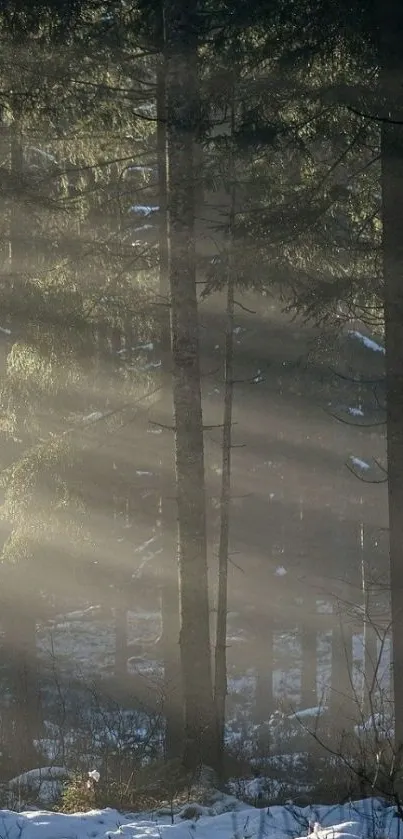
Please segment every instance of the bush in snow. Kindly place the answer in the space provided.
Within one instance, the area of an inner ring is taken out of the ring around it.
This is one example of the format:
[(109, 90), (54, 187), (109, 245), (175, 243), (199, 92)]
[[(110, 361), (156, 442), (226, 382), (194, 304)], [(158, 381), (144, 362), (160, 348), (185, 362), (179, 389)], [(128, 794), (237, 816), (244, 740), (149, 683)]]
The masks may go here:
[(65, 813), (84, 812), (94, 809), (96, 805), (96, 782), (89, 772), (87, 776), (80, 774), (75, 774), (68, 783), (66, 783), (62, 793), (61, 800), (60, 810)]
[(5, 802), (8, 808), (20, 811), (30, 806), (37, 806), (41, 804), (47, 807), (52, 807), (60, 800), (63, 784), (70, 776), (69, 771), (64, 767), (51, 766), (30, 770), (11, 779), (5, 786)]

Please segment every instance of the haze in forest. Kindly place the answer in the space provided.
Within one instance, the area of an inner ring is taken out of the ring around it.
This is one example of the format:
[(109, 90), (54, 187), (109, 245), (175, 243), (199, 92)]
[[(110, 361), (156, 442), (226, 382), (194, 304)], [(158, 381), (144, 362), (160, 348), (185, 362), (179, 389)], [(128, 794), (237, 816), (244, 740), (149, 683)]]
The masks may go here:
[[(403, 658), (401, 623), (402, 342), (400, 205), (403, 199), (401, 9), (390, 0), (375, 20), (372, 5), (312, 9), (305, 3), (200, 2), (8, 2), (0, 2), (0, 257), (1, 493), (0, 782), (41, 766), (59, 766), (85, 774), (96, 765), (109, 784), (131, 784), (133, 772), (160, 761), (178, 761), (187, 773), (211, 765), (221, 784), (280, 773), (279, 787), (267, 786), (259, 799), (266, 805), (308, 795), (334, 800), (351, 793), (392, 795), (403, 734), (400, 706)], [(364, 734), (366, 760), (380, 764), (375, 792), (361, 769)], [(334, 790), (328, 776), (330, 755), (343, 770)], [(301, 766), (291, 765), (290, 755), (301, 753)]]

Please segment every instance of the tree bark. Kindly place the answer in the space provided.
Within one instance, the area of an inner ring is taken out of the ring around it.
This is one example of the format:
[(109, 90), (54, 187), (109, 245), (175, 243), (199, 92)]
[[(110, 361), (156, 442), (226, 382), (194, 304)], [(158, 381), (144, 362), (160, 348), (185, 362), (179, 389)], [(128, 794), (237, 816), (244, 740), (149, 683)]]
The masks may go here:
[(380, 116), (397, 123), (383, 121), (381, 129), (382, 134), (381, 147), (383, 238), (383, 269), (385, 304), (385, 336), (387, 392), (387, 445), (390, 557), (390, 581), (391, 587), (393, 682), (395, 717), (395, 746), (401, 756), (403, 748), (403, 514), (403, 266), (403, 240), (402, 229), (403, 195), (403, 56), (402, 52), (403, 34), (403, 8), (399, 0), (390, 0), (379, 7), (381, 34), (380, 53), (381, 71), (380, 94), (381, 99)]
[(184, 706), (185, 734), (184, 763), (191, 769), (202, 763), (216, 764), (216, 736), (214, 720), (210, 643), (203, 430), (200, 373), (198, 312), (196, 289), (194, 188), (194, 151), (198, 114), (197, 41), (197, 6), (195, 0), (173, 0), (165, 7), (165, 25), (167, 104), (169, 272), (171, 303), (171, 332), (173, 393), (175, 429), (176, 490), (177, 494), (180, 590), (180, 645)]
[(220, 770), (224, 753), (225, 731), (225, 714), (227, 690), (227, 637), (228, 581), (229, 530), (230, 522), (231, 488), (232, 415), (233, 410), (234, 372), (234, 293), (235, 281), (233, 259), (233, 232), (235, 217), (235, 179), (233, 147), (233, 139), (235, 116), (234, 101), (231, 103), (231, 132), (229, 154), (229, 195), (230, 201), (227, 238), (227, 290), (224, 389), (224, 404), (222, 450), (222, 475), (220, 505), (220, 529), (218, 559), (218, 584), (215, 659), (215, 680), (214, 691), (217, 731), (217, 742)]
[(10, 202), (9, 235), (9, 266), (12, 286), (15, 286), (15, 279), (21, 271), (22, 267), (21, 262), (21, 238), (24, 227), (24, 222), (21, 216), (20, 205), (20, 194), (23, 172), (23, 147), (18, 120), (17, 118), (12, 124), (10, 130), (10, 164), (11, 180), (15, 188), (15, 195)]
[[(162, 556), (160, 591), (161, 604), (162, 642), (164, 674), (165, 758), (169, 760), (180, 756), (183, 748), (183, 711), (179, 641), (180, 629), (178, 572), (175, 540), (173, 534), (174, 517), (171, 513), (168, 499), (161, 494), (160, 500), (159, 521)], [(171, 364), (170, 352), (169, 281), (169, 252), (167, 210), (167, 155), (165, 54), (160, 60), (157, 70), (157, 146), (160, 218), (159, 237), (159, 282), (161, 309), (160, 351), (162, 384), (161, 401), (162, 410), (167, 409), (167, 415), (172, 416), (172, 396), (167, 382)], [(171, 463), (164, 450), (160, 462), (162, 487), (167, 485), (166, 477), (171, 474)]]
[(217, 626), (216, 631), (215, 662), (215, 702), (217, 722), (219, 756), (222, 757), (224, 749), (225, 727), (225, 711), (227, 691), (227, 641), (228, 563), (230, 511), (231, 473), (232, 423), (233, 391), (233, 351), (234, 307), (234, 279), (232, 269), (230, 265), (227, 292), (227, 313), (225, 363), (225, 383), (222, 449), (222, 479), (220, 505), (220, 528), (218, 564)]

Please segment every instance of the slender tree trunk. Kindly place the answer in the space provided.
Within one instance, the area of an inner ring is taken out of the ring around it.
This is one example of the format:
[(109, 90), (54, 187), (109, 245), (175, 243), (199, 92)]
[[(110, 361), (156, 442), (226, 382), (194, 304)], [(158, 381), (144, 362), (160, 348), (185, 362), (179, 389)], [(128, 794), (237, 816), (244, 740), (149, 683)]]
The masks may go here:
[[(39, 735), (40, 713), (40, 698), (36, 644), (36, 615), (20, 602), (18, 595), (18, 574), (23, 572), (17, 564), (11, 574), (13, 581), (11, 588), (11, 608), (8, 613), (14, 617), (11, 626), (7, 628), (9, 633), (9, 642), (12, 653), (12, 673), (11, 677), (14, 702), (16, 726), (15, 751), (18, 765), (21, 770), (31, 768), (35, 759), (34, 741)], [(11, 180), (15, 187), (15, 194), (10, 203), (9, 230), (9, 269), (12, 287), (22, 270), (24, 253), (21, 241), (24, 229), (24, 221), (22, 217), (19, 197), (23, 174), (23, 144), (18, 117), (11, 126), (10, 137), (10, 168)], [(36, 602), (34, 595), (29, 606)], [(15, 621), (16, 611), (19, 617)]]
[(345, 614), (341, 604), (336, 604), (333, 616), (331, 673), (330, 712), (334, 727), (339, 731), (350, 729), (354, 726), (354, 715), (356, 711), (352, 679), (353, 674), (352, 631), (351, 618)]
[(403, 203), (403, 60), (402, 46), (403, 40), (403, 7), (399, 0), (389, 0), (379, 5), (381, 33), (380, 53), (381, 73), (380, 93), (381, 97), (380, 113), (387, 121), (382, 122), (382, 157), (383, 266), (385, 302), (385, 331), (387, 394), (387, 441), (391, 601), (393, 638), (392, 643), (394, 704), (395, 712), (395, 744), (401, 758), (403, 749), (403, 514), (403, 266), (403, 246), (402, 225)]
[(254, 716), (255, 722), (259, 727), (259, 745), (261, 754), (266, 754), (270, 746), (270, 740), (268, 724), (274, 709), (273, 680), (274, 658), (274, 623), (270, 621), (265, 621), (265, 631), (260, 633), (256, 640), (256, 683)]
[(17, 666), (16, 692), (17, 710), (17, 740), (19, 744), (21, 759), (21, 767), (27, 767), (31, 761), (35, 761), (34, 739), (38, 736), (39, 731), (40, 701), (37, 666), (36, 635), (36, 622), (34, 617), (30, 615), (19, 615), (19, 642), (16, 650)]
[(225, 714), (227, 690), (227, 633), (228, 569), (229, 537), (231, 494), (232, 415), (233, 410), (234, 374), (233, 368), (234, 348), (234, 293), (235, 281), (233, 259), (233, 232), (235, 216), (235, 179), (233, 145), (233, 137), (235, 116), (234, 101), (232, 101), (231, 131), (229, 155), (229, 190), (230, 204), (227, 237), (227, 293), (224, 384), (224, 406), (222, 448), (222, 475), (220, 505), (220, 529), (218, 559), (218, 583), (215, 661), (215, 703), (218, 746), (221, 770), (224, 753), (225, 731)]
[[(10, 680), (13, 699), (14, 735), (10, 742), (16, 770), (23, 771), (34, 767), (36, 760), (36, 751), (33, 742), (40, 737), (40, 696), (37, 666), (36, 635), (36, 623), (35, 618), (23, 604), (17, 621), (12, 621), (7, 629), (5, 642), (8, 647), (8, 656), (11, 661), (11, 669)], [(9, 614), (15, 617), (16, 605), (15, 598)]]
[(315, 707), (317, 703), (317, 646), (316, 603), (315, 598), (312, 603), (307, 602), (306, 609), (303, 619), (304, 621), (301, 632), (302, 669), (301, 672), (301, 708)]
[(196, 276), (194, 198), (194, 150), (198, 113), (197, 39), (198, 22), (196, 0), (173, 0), (165, 7), (165, 36), (167, 63), (167, 140), (168, 174), (169, 274), (171, 299), (171, 333), (175, 430), (175, 448), (178, 519), (181, 628), (180, 643), (185, 725), (184, 763), (193, 768), (202, 762), (216, 763), (216, 734), (214, 720), (210, 643), (203, 430), (200, 373), (198, 312), (196, 289)]
[[(160, 594), (161, 603), (162, 641), (164, 671), (165, 758), (172, 759), (181, 755), (183, 748), (183, 703), (181, 693), (181, 674), (179, 640), (180, 630), (178, 573), (174, 532), (174, 519), (168, 499), (161, 495), (159, 520), (162, 555)], [(170, 353), (169, 280), (169, 252), (167, 210), (167, 156), (165, 56), (163, 54), (157, 69), (157, 146), (159, 189), (160, 223), (159, 232), (159, 279), (161, 311), (161, 330), (160, 345), (162, 385), (161, 398), (162, 409), (167, 408), (168, 415), (172, 417), (172, 398), (168, 380), (171, 363)], [(167, 486), (167, 478), (171, 472), (171, 460), (163, 455), (160, 462), (162, 486)]]
[(218, 560), (218, 582), (217, 615), (215, 658), (215, 698), (217, 721), (219, 755), (223, 756), (225, 731), (225, 710), (227, 690), (227, 630), (228, 566), (230, 511), (232, 426), (233, 388), (233, 363), (234, 295), (234, 278), (232, 268), (229, 264), (228, 269), (229, 274), (227, 290), (227, 314), (225, 360), (224, 418), (223, 427), (222, 450), (222, 479), (220, 505), (220, 530)]
[[(127, 584), (130, 576), (127, 570), (127, 581), (124, 572), (120, 571), (116, 577), (115, 592), (115, 607), (114, 611), (115, 623), (115, 678), (120, 688), (127, 686), (127, 670), (128, 648), (127, 626), (128, 608)], [(123, 334), (120, 327), (114, 326), (110, 330), (109, 345), (109, 355), (111, 382), (115, 377), (116, 372), (121, 367), (122, 361), (121, 351), (123, 347)], [(129, 500), (123, 497), (117, 483), (113, 492), (113, 507), (116, 536), (119, 531), (123, 515), (127, 515)]]
[[(166, 311), (168, 315), (163, 326), (163, 346), (169, 345), (169, 310), (168, 306), (169, 290), (169, 247), (168, 234), (167, 181), (167, 129), (166, 122), (167, 118), (166, 99), (166, 60), (162, 56), (157, 69), (157, 148), (158, 170), (160, 218), (159, 229), (159, 279), (161, 302), (166, 304)], [(168, 334), (168, 340), (165, 339)]]
[(127, 608), (124, 595), (120, 589), (116, 594), (118, 603), (115, 609), (115, 678), (119, 686), (126, 686), (127, 682), (128, 641), (127, 638)]
[(362, 579), (363, 613), (363, 679), (362, 702), (362, 712), (365, 718), (370, 717), (374, 710), (374, 704), (376, 689), (376, 678), (378, 654), (377, 653), (377, 637), (376, 628), (373, 622), (375, 618), (372, 609), (372, 602), (371, 579), (368, 564), (368, 553), (365, 542), (365, 529), (364, 522), (360, 522), (359, 527), (359, 543), (361, 555), (361, 575)]
[(19, 201), (19, 197), (23, 172), (23, 149), (22, 140), (17, 119), (11, 124), (10, 135), (10, 163), (11, 181), (14, 185), (15, 189), (15, 196), (11, 199), (10, 206), (9, 233), (9, 267), (12, 285), (14, 285), (16, 277), (21, 270), (21, 258), (22, 254), (21, 243), (21, 238), (24, 227), (24, 223), (21, 217)]

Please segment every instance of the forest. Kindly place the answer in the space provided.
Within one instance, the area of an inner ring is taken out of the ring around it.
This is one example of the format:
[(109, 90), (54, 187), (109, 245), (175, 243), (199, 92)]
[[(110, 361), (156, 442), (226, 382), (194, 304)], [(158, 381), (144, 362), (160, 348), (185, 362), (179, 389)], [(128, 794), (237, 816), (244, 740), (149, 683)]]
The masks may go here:
[(403, 6), (397, 1), (318, 0), (0, 0), (0, 809), (0, 839), (78, 839), (113, 836), (184, 839), (189, 830), (226, 839), (295, 839), (314, 833), (317, 838), (397, 839), (403, 814), (403, 138)]

